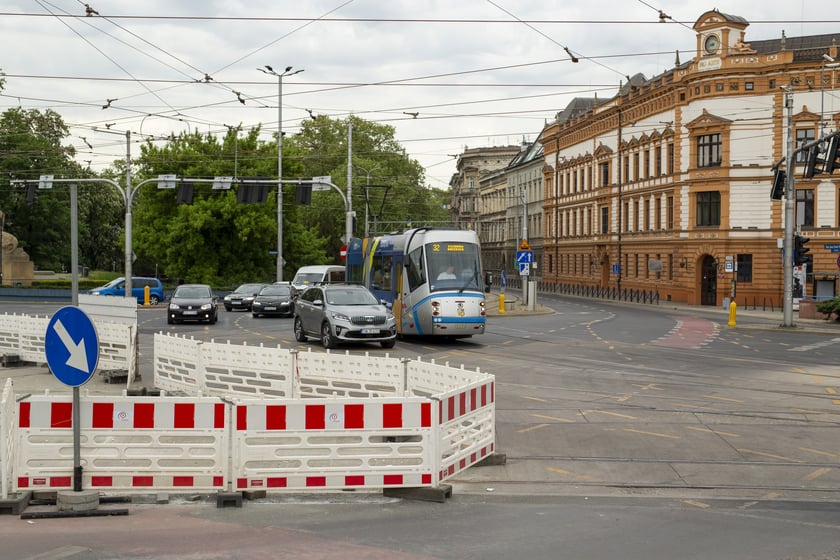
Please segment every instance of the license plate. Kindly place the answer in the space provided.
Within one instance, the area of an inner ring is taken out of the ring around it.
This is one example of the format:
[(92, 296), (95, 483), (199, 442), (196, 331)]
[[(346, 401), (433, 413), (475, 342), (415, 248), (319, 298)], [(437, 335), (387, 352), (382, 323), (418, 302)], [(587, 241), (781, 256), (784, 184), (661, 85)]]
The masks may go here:
[(237, 305), (242, 303), (242, 300), (241, 300), (233, 299), (235, 300), (231, 300), (232, 304), (237, 304)]
[(269, 311), (275, 311), (276, 309), (276, 307), (272, 306), (268, 306), (264, 308), (266, 309), (264, 310)]
[(187, 310), (189, 311), (184, 311), (184, 315), (197, 315), (198, 313), (197, 311), (193, 311)]
[(377, 334), (380, 332), (379, 329), (373, 328), (365, 328), (361, 329), (361, 334)]

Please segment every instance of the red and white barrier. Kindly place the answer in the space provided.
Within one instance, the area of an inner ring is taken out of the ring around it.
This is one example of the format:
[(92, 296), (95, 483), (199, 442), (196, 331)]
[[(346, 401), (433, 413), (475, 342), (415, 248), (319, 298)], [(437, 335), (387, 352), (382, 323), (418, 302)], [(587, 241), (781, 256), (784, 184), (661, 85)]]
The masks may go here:
[(233, 442), (234, 474), (237, 490), (274, 489), (326, 489), (408, 487), (430, 486), (436, 483), (435, 440), (436, 411), (429, 400), (416, 398), (402, 399), (339, 399), (313, 401), (294, 401), (283, 403), (263, 400), (243, 401), (236, 406)]
[(13, 383), (12, 379), (6, 379), (0, 398), (0, 499), (6, 500), (10, 491), (11, 482), (13, 478), (13, 463), (11, 458), (16, 456), (15, 449), (15, 438), (13, 437), (14, 419), (14, 406)]
[[(216, 399), (202, 398), (175, 398), (87, 397), (81, 401), (80, 418), (80, 454), (82, 462), (83, 486), (108, 491), (131, 490), (220, 490), (224, 486), (227, 467), (229, 429), (227, 421), (227, 406)], [(31, 396), (18, 404), (17, 425), (18, 451), (15, 485), (17, 489), (68, 489), (73, 487), (72, 400), (69, 396)]]

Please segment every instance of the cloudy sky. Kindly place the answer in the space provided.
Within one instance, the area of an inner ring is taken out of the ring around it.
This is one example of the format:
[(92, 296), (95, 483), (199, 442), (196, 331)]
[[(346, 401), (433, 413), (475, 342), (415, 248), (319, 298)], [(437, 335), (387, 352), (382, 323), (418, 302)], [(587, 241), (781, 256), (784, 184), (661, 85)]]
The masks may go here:
[(0, 111), (13, 107), (55, 109), (72, 128), (68, 142), (77, 148), (79, 160), (99, 170), (125, 155), (125, 130), (130, 130), (134, 140), (188, 130), (221, 133), (229, 126), (251, 127), (262, 123), (266, 141), (278, 129), (278, 79), (256, 71), (267, 64), (279, 71), (289, 66), (305, 71), (283, 79), (282, 116), (284, 132), (293, 133), (310, 114), (344, 118), (350, 114), (395, 127), (397, 139), (426, 170), (426, 184), (447, 189), (458, 155), (465, 147), (500, 146), (534, 140), (544, 125), (575, 96), (610, 98), (627, 76), (641, 72), (648, 78), (673, 67), (677, 49), (682, 63), (695, 56), (694, 23), (703, 12), (714, 8), (750, 20), (745, 41), (838, 32), (840, 16), (831, 14), (828, 2), (764, 0), (592, 0), (581, 2), (521, 0), (256, 0), (89, 0), (5, 0), (0, 11), (0, 68), (6, 75), (6, 88), (0, 95)]

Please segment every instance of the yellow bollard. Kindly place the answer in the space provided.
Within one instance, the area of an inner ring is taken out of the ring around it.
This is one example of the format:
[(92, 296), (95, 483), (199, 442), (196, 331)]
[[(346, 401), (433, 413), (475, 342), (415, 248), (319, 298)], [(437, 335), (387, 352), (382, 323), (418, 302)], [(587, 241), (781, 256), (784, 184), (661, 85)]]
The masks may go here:
[(736, 326), (736, 310), (737, 306), (734, 300), (729, 304), (729, 319), (728, 326), (732, 327)]
[(149, 306), (150, 304), (150, 288), (148, 285), (144, 287), (144, 306)]
[(504, 301), (504, 293), (499, 294), (499, 314), (505, 314)]

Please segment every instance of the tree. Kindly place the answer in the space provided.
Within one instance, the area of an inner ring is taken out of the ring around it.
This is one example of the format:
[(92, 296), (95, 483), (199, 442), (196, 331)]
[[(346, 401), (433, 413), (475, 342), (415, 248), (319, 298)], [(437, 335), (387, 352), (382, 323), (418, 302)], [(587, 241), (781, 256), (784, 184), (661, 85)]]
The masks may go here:
[[(159, 264), (169, 276), (218, 285), (232, 285), (246, 281), (269, 281), (275, 276), (276, 258), (272, 253), (277, 246), (276, 188), (265, 204), (238, 204), (235, 191), (214, 191), (209, 183), (193, 184), (194, 191), (192, 204), (175, 205), (175, 193), (169, 190), (159, 191), (149, 187), (137, 193), (134, 217), (134, 250)], [(182, 134), (160, 148), (148, 141), (142, 148), (138, 161), (138, 181), (161, 174), (174, 174), (186, 178), (212, 178), (216, 176), (247, 177), (276, 177), (276, 145), (259, 141), (259, 128), (254, 128), (238, 139), (239, 129), (231, 129), (221, 140), (213, 135)], [(284, 256), (290, 269), (299, 265), (296, 261), (311, 258), (324, 258), (323, 241), (313, 230), (295, 222), (294, 216), (284, 212), (284, 231), (295, 234), (284, 236)], [(289, 198), (289, 207), (295, 210)]]
[[(67, 184), (57, 184), (50, 190), (38, 190), (29, 204), (26, 185), (12, 185), (11, 180), (36, 180), (42, 175), (48, 174), (56, 177), (83, 178), (94, 176), (73, 161), (74, 149), (60, 145), (69, 132), (61, 117), (52, 110), (40, 111), (15, 108), (5, 111), (0, 118), (0, 187), (0, 209), (7, 213), (6, 228), (14, 236), (39, 269), (69, 270), (71, 257), (70, 238), (69, 188)], [(118, 192), (102, 193), (102, 186), (80, 183), (78, 187), (79, 249), (80, 263), (89, 266), (98, 266), (111, 260), (113, 243), (120, 238), (113, 225), (121, 214)]]

